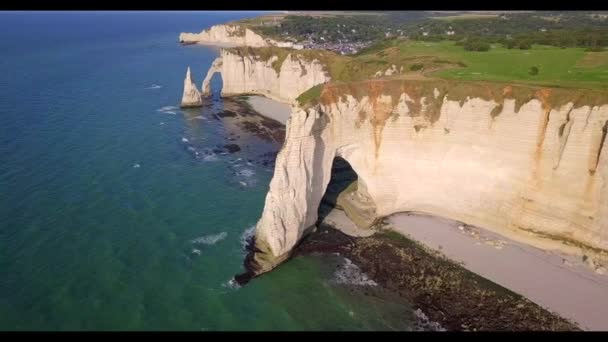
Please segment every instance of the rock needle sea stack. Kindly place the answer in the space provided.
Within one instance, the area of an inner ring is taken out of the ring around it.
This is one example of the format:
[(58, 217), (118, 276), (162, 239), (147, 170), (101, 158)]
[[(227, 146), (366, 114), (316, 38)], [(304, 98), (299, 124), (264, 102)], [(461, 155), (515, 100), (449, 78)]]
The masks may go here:
[(192, 78), (191, 74), (190, 67), (188, 67), (186, 75), (184, 82), (184, 90), (181, 103), (181, 108), (190, 107), (197, 107), (202, 105), (201, 93), (197, 88)]

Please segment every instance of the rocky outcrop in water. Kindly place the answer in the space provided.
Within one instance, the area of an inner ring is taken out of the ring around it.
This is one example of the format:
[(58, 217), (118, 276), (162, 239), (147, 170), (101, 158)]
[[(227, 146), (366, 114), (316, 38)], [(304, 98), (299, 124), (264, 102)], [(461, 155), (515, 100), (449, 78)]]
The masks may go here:
[(363, 81), (356, 84), (326, 85), (319, 103), (309, 108), (296, 108), (287, 124), (286, 142), (277, 157), (275, 169), (262, 216), (257, 225), (255, 237), (255, 252), (248, 261), (256, 274), (268, 271), (287, 258), (296, 244), (317, 221), (317, 209), (329, 183), (333, 158), (338, 156), (348, 161), (358, 176), (357, 197), (375, 211), (377, 218), (404, 211), (423, 212), (486, 228), (516, 240), (547, 249), (557, 249), (571, 253), (594, 253), (605, 258), (608, 247), (608, 158), (606, 137), (608, 125), (608, 94), (600, 92), (442, 81), (394, 81)]
[(197, 89), (196, 85), (193, 80), (191, 74), (190, 67), (188, 67), (185, 78), (184, 83), (184, 89), (182, 98), (181, 103), (181, 107), (195, 107), (202, 106), (202, 100), (200, 91)]

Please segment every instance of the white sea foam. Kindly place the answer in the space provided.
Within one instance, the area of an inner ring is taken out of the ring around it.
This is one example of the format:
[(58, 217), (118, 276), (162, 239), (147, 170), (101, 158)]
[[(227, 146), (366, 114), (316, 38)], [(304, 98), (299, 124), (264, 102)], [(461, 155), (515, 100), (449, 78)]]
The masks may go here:
[(192, 243), (198, 244), (213, 245), (222, 240), (226, 238), (227, 234), (226, 232), (222, 232), (217, 234), (211, 235), (202, 236), (195, 239), (191, 240)]
[(144, 89), (158, 89), (162, 88), (162, 86), (154, 84), (150, 86)]
[(446, 329), (441, 326), (438, 322), (432, 322), (419, 308), (413, 311), (417, 321), (414, 330), (419, 331), (446, 331)]
[(140, 164), (137, 163), (133, 165), (133, 168), (140, 168)]
[(357, 265), (353, 264), (351, 260), (345, 258), (343, 263), (334, 273), (334, 277), (333, 282), (340, 284), (352, 285), (363, 286), (375, 286), (378, 284), (376, 282), (368, 278), (366, 274), (361, 271)]
[(222, 282), (222, 287), (231, 289), (236, 290), (240, 288), (240, 285), (236, 282), (234, 278), (233, 278), (229, 280), (223, 283)]
[(157, 108), (157, 112), (162, 112), (160, 113), (175, 115), (177, 114), (175, 110), (178, 108), (174, 106), (164, 106), (158, 109)]
[(192, 249), (192, 254), (201, 255), (201, 250), (197, 249), (193, 248), (195, 249)]
[(167, 111), (171, 111), (177, 109), (177, 107), (175, 106), (164, 106), (159, 109), (156, 111), (162, 112)]
[(240, 241), (243, 250), (245, 251), (247, 248), (250, 239), (254, 237), (256, 225), (253, 225), (248, 228), (241, 234)]
[(211, 155), (207, 155), (203, 157), (203, 160), (206, 161), (217, 161), (218, 159), (217, 155), (213, 154), (209, 154)]
[(255, 173), (253, 170), (249, 169), (244, 169), (237, 171), (237, 173), (235, 173), (239, 176), (246, 177), (251, 177), (256, 174)]
[(240, 184), (243, 186), (247, 186), (247, 183), (242, 181), (239, 181), (239, 185)]
[(183, 137), (182, 137), (181, 141), (184, 142), (189, 142), (189, 140), (187, 138)]

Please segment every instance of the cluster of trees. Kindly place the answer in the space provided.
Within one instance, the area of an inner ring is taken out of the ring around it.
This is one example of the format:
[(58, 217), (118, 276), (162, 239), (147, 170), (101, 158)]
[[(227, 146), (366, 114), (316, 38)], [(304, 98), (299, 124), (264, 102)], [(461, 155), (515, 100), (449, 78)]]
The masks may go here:
[(524, 40), (534, 44), (549, 45), (556, 46), (564, 48), (569, 47), (587, 47), (587, 48), (608, 46), (608, 27), (604, 28), (586, 29), (565, 29), (552, 31), (528, 33), (520, 34), (514, 37), (515, 40)]
[(509, 39), (502, 42), (503, 46), (507, 48), (508, 49), (513, 49), (513, 48), (525, 50), (527, 49), (531, 49), (531, 45), (530, 41), (523, 39), (525, 40), (519, 40)]
[(587, 29), (521, 33), (513, 36), (462, 34), (450, 36), (440, 35), (433, 35), (423, 36), (416, 34), (409, 37), (410, 39), (424, 41), (434, 41), (453, 40), (457, 42), (457, 45), (463, 45), (466, 50), (471, 50), (482, 51), (475, 48), (480, 46), (498, 43), (509, 49), (531, 49), (533, 44), (553, 46), (564, 48), (573, 47), (580, 47), (587, 48), (587, 51), (603, 51), (605, 47), (608, 47), (608, 29)]
[(486, 51), (490, 50), (490, 44), (487, 42), (482, 40), (474, 39), (468, 39), (470, 40), (466, 40), (463, 44), (464, 49), (468, 51)]
[(529, 73), (530, 75), (535, 76), (539, 74), (539, 68), (536, 66), (534, 66), (530, 68)]
[[(608, 17), (604, 14), (584, 12), (536, 12), (532, 13), (515, 13), (498, 16), (494, 18), (484, 18), (448, 21), (442, 20), (428, 20), (417, 24), (418, 31), (425, 31), (428, 35), (423, 35), (419, 32), (409, 35), (411, 39), (427, 41), (452, 40), (458, 41), (477, 40), (482, 40), (488, 43), (501, 43), (508, 48), (530, 49), (533, 44), (557, 46), (563, 48), (570, 47), (582, 47), (599, 51), (603, 47), (608, 46)], [(454, 35), (447, 35), (446, 31), (455, 31)], [(414, 27), (410, 27), (409, 31), (413, 31)]]

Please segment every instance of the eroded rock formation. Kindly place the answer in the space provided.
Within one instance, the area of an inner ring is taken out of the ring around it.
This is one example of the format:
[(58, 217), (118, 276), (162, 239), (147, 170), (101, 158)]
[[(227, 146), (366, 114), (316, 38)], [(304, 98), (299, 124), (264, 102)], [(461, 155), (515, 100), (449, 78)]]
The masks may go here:
[(182, 43), (193, 43), (210, 45), (221, 44), (219, 45), (260, 47), (269, 46), (269, 42), (263, 37), (249, 29), (238, 25), (216, 25), (197, 33), (180, 33), (179, 40)]
[(201, 88), (202, 94), (204, 96), (209, 96), (210, 94), (210, 83), (211, 79), (215, 73), (219, 72), (220, 74), (222, 71), (222, 58), (218, 56), (213, 62), (207, 73), (206, 77), (203, 81)]
[(197, 88), (192, 78), (190, 67), (187, 68), (186, 76), (184, 82), (184, 89), (182, 98), (181, 103), (181, 107), (197, 107), (202, 105), (202, 100), (200, 91)]
[(203, 94), (210, 94), (209, 83), (214, 73), (219, 72), (223, 79), (222, 96), (227, 96), (241, 94), (259, 94), (281, 102), (292, 103), (303, 92), (318, 84), (327, 82), (331, 79), (323, 66), (318, 60), (308, 60), (294, 51), (281, 61), (278, 56), (272, 56), (266, 59), (254, 54), (244, 53), (230, 49), (222, 49), (221, 54), (212, 64), (202, 85)]
[(236, 47), (237, 46), (260, 47), (276, 46), (282, 48), (287, 48), (299, 50), (303, 49), (302, 45), (298, 43), (278, 41), (264, 37), (248, 28), (244, 26), (235, 24), (231, 25), (215, 25), (208, 29), (204, 30), (199, 33), (180, 33), (179, 37), (179, 41), (183, 44), (219, 45)]
[(262, 216), (256, 227), (255, 242), (256, 251), (249, 260), (251, 268), (258, 274), (269, 270), (288, 257), (293, 247), (317, 219), (317, 209), (328, 184), (333, 158), (339, 156), (347, 160), (358, 175), (358, 196), (371, 203), (377, 218), (404, 211), (417, 211), (449, 218), (482, 227), (541, 248), (554, 248), (573, 253), (582, 249), (605, 255), (608, 245), (608, 151), (606, 138), (608, 123), (608, 95), (604, 92), (582, 91), (477, 83), (434, 81), (377, 80), (343, 85), (326, 85), (319, 102), (308, 108), (297, 108), (288, 120), (286, 142), (279, 154)]

